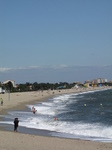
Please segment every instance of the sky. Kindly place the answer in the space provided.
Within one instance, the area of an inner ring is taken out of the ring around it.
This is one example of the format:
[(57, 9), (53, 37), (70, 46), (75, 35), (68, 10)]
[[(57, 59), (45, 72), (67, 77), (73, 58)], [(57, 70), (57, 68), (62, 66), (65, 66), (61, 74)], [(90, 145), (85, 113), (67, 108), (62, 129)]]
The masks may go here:
[(112, 81), (112, 0), (0, 0), (0, 81), (2, 82), (9, 79), (13, 80), (17, 83), (36, 82), (72, 82), (79, 81), (83, 82), (86, 80), (91, 80), (95, 78), (105, 78)]

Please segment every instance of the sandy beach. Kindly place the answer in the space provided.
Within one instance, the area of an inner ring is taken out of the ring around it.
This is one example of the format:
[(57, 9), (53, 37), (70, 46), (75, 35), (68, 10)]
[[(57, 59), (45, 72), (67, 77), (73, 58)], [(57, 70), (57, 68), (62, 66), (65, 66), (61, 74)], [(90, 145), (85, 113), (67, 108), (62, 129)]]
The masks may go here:
[[(50, 149), (59, 150), (101, 150), (111, 150), (112, 148), (112, 143), (106, 143), (89, 141), (72, 139), (68, 139), (52, 137), (48, 137), (33, 135), (29, 134), (17, 133), (10, 131), (5, 131), (5, 129), (1, 128), (0, 129), (0, 150), (29, 150), (33, 149), (40, 150), (46, 150)], [(99, 90), (102, 88), (90, 88), (88, 89), (78, 89), (60, 90), (56, 90), (42, 91), (32, 92), (14, 93), (8, 94), (8, 93), (0, 95), (0, 98), (3, 98), (3, 106), (0, 106), (0, 115), (6, 114), (9, 110), (20, 110), (25, 109), (26, 105), (29, 104), (34, 104), (42, 101), (46, 101), (48, 98), (53, 97), (57, 95), (69, 93), (74, 93), (81, 92), (89, 90)]]

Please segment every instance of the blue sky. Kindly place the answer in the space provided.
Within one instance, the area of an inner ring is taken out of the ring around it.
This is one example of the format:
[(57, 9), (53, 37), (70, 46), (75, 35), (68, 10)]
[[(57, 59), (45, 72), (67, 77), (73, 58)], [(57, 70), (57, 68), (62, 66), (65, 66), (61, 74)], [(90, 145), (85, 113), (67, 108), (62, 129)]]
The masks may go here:
[(73, 82), (78, 80), (81, 81), (101, 77), (109, 79), (107, 80), (112, 80), (112, 8), (112, 0), (18, 0), (0, 0), (0, 57), (0, 81), (11, 79), (15, 80), (17, 83), (30, 81), (28, 82), (58, 82), (62, 81)]

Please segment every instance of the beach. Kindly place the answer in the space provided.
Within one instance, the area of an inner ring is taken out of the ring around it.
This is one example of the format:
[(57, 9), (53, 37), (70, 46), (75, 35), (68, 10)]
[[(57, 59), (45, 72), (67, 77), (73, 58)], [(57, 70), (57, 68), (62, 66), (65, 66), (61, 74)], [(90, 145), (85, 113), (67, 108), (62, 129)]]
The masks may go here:
[[(42, 136), (27, 134), (20, 133), (18, 132), (16, 133), (12, 131), (5, 131), (4, 127), (0, 128), (0, 149), (3, 150), (11, 150), (15, 149), (20, 150), (24, 149), (29, 150), (33, 148), (36, 149), (42, 150), (46, 149), (46, 150), (50, 149), (59, 150), (63, 149), (64, 150), (97, 150), (95, 149), (104, 150), (108, 150), (112, 149), (112, 143), (108, 143), (98, 142), (83, 140), (62, 138), (52, 137)], [(0, 106), (0, 115), (4, 115), (5, 114), (10, 110), (23, 110), (25, 109), (27, 104), (33, 104), (45, 101), (49, 98), (58, 95), (69, 93), (75, 93), (92, 90), (98, 90), (102, 89), (102, 87), (98, 88), (85, 88), (87, 89), (79, 88), (81, 89), (55, 90), (41, 91), (27, 92), (11, 93), (1, 94), (0, 97), (4, 98), (3, 99), (3, 106)]]
[(0, 149), (3, 150), (32, 150), (30, 149), (43, 150), (77, 150), (111, 150), (112, 148), (112, 144), (108, 143), (103, 143), (88, 141), (78, 140), (66, 139), (50, 137), (46, 137), (31, 135), (19, 133), (8, 132), (0, 131)]

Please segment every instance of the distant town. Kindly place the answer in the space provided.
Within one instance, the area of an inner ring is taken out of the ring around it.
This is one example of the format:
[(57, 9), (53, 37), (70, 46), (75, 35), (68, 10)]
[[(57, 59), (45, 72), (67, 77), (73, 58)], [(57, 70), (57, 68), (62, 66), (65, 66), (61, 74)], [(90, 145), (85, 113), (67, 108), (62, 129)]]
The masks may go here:
[(49, 90), (64, 89), (69, 89), (74, 88), (85, 87), (83, 88), (91, 87), (106, 86), (112, 86), (112, 81), (108, 81), (107, 79), (101, 78), (96, 78), (98, 79), (88, 80), (84, 82), (85, 83), (79, 82), (67, 83), (67, 82), (51, 83), (39, 83), (35, 82), (33, 83), (27, 82), (24, 84), (15, 84), (17, 83), (13, 80), (7, 80), (3, 82), (0, 82), (0, 93), (4, 93), (9, 91), (12, 92), (23, 92), (30, 91), (45, 90)]

